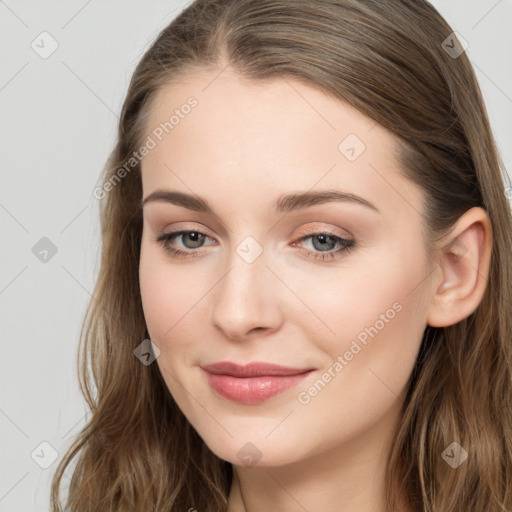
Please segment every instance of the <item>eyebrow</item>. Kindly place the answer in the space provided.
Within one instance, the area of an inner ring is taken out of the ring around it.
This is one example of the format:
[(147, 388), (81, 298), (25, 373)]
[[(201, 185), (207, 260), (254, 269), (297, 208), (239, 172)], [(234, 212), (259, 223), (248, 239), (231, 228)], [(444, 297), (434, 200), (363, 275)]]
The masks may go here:
[[(280, 196), (274, 201), (273, 205), (274, 211), (284, 213), (334, 201), (361, 205), (378, 212), (380, 211), (376, 206), (367, 200), (354, 194), (337, 190), (321, 190), (296, 193), (292, 193)], [(140, 202), (141, 209), (150, 202), (166, 202), (192, 210), (201, 212), (214, 213), (208, 202), (198, 196), (192, 195), (186, 193), (161, 189), (157, 189)]]

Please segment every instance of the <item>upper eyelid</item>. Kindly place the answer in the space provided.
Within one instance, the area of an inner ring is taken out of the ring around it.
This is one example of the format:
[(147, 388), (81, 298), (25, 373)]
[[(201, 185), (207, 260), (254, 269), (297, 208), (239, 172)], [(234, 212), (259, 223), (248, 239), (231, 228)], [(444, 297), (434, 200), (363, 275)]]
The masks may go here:
[[(317, 234), (327, 234), (339, 237), (340, 238), (347, 238), (346, 236), (337, 232), (336, 230), (327, 228), (325, 229), (311, 228), (307, 228), (302, 232), (301, 237)], [(343, 231), (345, 231), (348, 235), (352, 236), (348, 231), (344, 229)]]
[[(167, 231), (166, 232), (165, 228), (160, 231), (161, 235), (168, 235), (186, 232), (198, 232), (204, 234), (213, 239), (216, 239), (216, 236), (213, 236), (206, 227), (195, 228), (187, 226), (188, 227), (180, 227)], [(313, 234), (331, 234), (337, 236), (341, 238), (346, 238), (345, 234), (338, 233), (336, 229), (332, 228), (310, 227), (302, 230), (301, 235), (302, 236)], [(347, 229), (343, 228), (336, 228), (343, 231), (352, 238), (352, 235)]]
[(216, 237), (211, 235), (206, 228), (202, 228), (178, 227), (179, 228), (168, 229), (164, 228), (159, 231), (157, 236), (168, 236), (182, 234), (184, 233), (197, 232), (205, 235), (212, 239), (216, 239)]

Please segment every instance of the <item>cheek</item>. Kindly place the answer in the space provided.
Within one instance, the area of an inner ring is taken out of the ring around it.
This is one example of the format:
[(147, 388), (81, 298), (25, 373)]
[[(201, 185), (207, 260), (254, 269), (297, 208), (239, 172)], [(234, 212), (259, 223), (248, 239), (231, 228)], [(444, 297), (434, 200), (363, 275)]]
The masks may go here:
[[(312, 322), (318, 327), (313, 330), (309, 327), (314, 345), (328, 355), (324, 359), (324, 372), (330, 372), (336, 376), (318, 398), (314, 398), (317, 389), (303, 389), (302, 402), (317, 401), (310, 410), (320, 415), (330, 402), (345, 404), (349, 409), (353, 407), (354, 421), (371, 421), (372, 415), (382, 413), (389, 407), (406, 386), (415, 363), (425, 327), (428, 302), (422, 286), (427, 275), (427, 263), (419, 243), (393, 252), (391, 247), (372, 253), (371, 257), (351, 260), (351, 268), (345, 268), (335, 278), (319, 280), (311, 278), (301, 282), (303, 286), (299, 292), (305, 297), (308, 289), (313, 291), (305, 299), (329, 330), (312, 317), (309, 323), (302, 321), (303, 330)], [(366, 413), (360, 408), (366, 403)]]
[(323, 321), (336, 333), (325, 336), (325, 330), (316, 330), (313, 341), (327, 355), (319, 380), (325, 377), (327, 385), (317, 381), (299, 389), (298, 402), (304, 406), (299, 422), (319, 424), (326, 421), (326, 411), (329, 411), (329, 427), (317, 426), (324, 430), (326, 444), (338, 442), (340, 437), (349, 436), (371, 424), (400, 402), (397, 398), (405, 390), (415, 363), (425, 326), (426, 296), (418, 285), (426, 276), (421, 254), (415, 259), (404, 260), (411, 262), (410, 266), (392, 264), (394, 257), (390, 256), (388, 261), (380, 257), (377, 264), (368, 265), (368, 270), (358, 273), (355, 268), (337, 281), (335, 285), (326, 280), (324, 284), (324, 293), (311, 294), (308, 299), (315, 300), (316, 310)]
[[(160, 351), (160, 355), (156, 362), (170, 392), (182, 410), (188, 410), (186, 398), (182, 392), (182, 387), (178, 382), (183, 380), (183, 372), (189, 365), (190, 353), (189, 346), (193, 341), (187, 342), (190, 338), (189, 334), (194, 331), (194, 314), (200, 306), (201, 291), (197, 285), (186, 272), (182, 272), (170, 267), (165, 255), (158, 248), (146, 247), (142, 244), (139, 271), (140, 290), (144, 315), (150, 339), (156, 344)], [(195, 326), (197, 330), (197, 321)]]
[(143, 242), (141, 249), (139, 272), (140, 289), (145, 319), (151, 339), (159, 344), (169, 335), (171, 330), (184, 318), (187, 312), (198, 299), (198, 287), (196, 283), (190, 281), (190, 277), (184, 272), (172, 271), (162, 249), (145, 247)]
[(140, 284), (141, 296), (146, 323), (150, 336), (153, 341), (161, 340), (165, 331), (171, 327), (173, 319), (172, 311), (174, 311), (173, 303), (169, 303), (173, 296), (164, 276), (159, 272), (157, 265), (150, 265), (148, 259), (143, 260), (141, 257), (141, 262), (139, 274)]
[(426, 310), (425, 294), (421, 285), (427, 276), (426, 256), (421, 252), (422, 244), (418, 243), (388, 244), (379, 249), (353, 255), (334, 272), (301, 273), (301, 277), (289, 275), (288, 279), (296, 284), (294, 290), (315, 315), (305, 315), (303, 321), (314, 325), (317, 332), (318, 343), (330, 353), (337, 352), (353, 339), (371, 339), (370, 332), (381, 337), (386, 332), (397, 330), (406, 336), (412, 330), (424, 327)]

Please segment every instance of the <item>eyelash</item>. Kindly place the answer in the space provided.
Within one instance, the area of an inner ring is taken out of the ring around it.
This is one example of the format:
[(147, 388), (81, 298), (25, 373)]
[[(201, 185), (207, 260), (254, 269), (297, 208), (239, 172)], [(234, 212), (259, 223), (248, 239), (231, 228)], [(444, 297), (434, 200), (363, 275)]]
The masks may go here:
[[(299, 252), (313, 259), (324, 261), (330, 261), (343, 253), (347, 254), (354, 250), (356, 246), (355, 240), (346, 239), (327, 231), (313, 231), (298, 239), (297, 242), (301, 242), (315, 236), (326, 235), (342, 246), (338, 249), (327, 252), (320, 251), (316, 252), (299, 247)], [(182, 257), (184, 258), (196, 256), (199, 251), (193, 249), (187, 250), (178, 249), (171, 245), (171, 240), (184, 234), (193, 233), (197, 233), (209, 238), (205, 233), (197, 230), (179, 230), (174, 232), (164, 233), (156, 237), (156, 241), (160, 243), (169, 254), (174, 257)], [(296, 242), (292, 243), (295, 247)]]

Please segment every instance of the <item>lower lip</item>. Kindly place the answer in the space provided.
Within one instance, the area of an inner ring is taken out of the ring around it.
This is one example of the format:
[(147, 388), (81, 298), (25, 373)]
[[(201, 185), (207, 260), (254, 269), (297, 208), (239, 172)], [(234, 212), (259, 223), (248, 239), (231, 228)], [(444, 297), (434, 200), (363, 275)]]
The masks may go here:
[(240, 378), (228, 375), (219, 375), (206, 372), (208, 377), (209, 384), (216, 393), (225, 398), (243, 404), (257, 404), (267, 400), (292, 388), (297, 385), (312, 372), (311, 371), (300, 374), (281, 376), (271, 375), (246, 378)]

